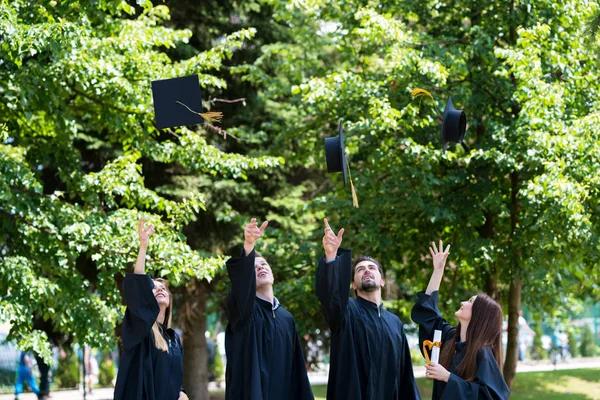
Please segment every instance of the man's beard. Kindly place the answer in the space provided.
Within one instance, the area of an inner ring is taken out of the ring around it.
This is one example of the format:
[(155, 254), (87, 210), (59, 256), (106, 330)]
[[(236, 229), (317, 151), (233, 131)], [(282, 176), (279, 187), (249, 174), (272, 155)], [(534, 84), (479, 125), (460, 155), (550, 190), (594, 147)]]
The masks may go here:
[(359, 290), (367, 292), (373, 292), (379, 289), (380, 288), (375, 281), (376, 280), (366, 280), (368, 281), (363, 280), (361, 283), (361, 288), (360, 286)]

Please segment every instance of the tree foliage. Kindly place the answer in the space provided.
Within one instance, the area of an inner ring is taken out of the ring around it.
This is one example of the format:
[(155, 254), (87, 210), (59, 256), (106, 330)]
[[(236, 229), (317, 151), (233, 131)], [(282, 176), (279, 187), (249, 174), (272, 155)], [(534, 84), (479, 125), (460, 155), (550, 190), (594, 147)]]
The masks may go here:
[(166, 6), (153, 7), (148, 1), (136, 9), (123, 1), (2, 2), (0, 8), (1, 63), (0, 68), (0, 119), (4, 121), (0, 151), (0, 223), (1, 229), (0, 320), (10, 320), (12, 327), (10, 337), (18, 340), (21, 347), (32, 348), (48, 357), (47, 333), (33, 329), (35, 320), (51, 321), (53, 331), (67, 334), (76, 341), (97, 346), (111, 345), (114, 341), (113, 330), (123, 312), (119, 290), (122, 276), (135, 258), (137, 243), (134, 229), (136, 220), (143, 214), (157, 226), (149, 253), (148, 270), (177, 284), (191, 278), (210, 279), (223, 264), (223, 256), (192, 250), (181, 230), (205, 208), (203, 195), (199, 187), (189, 190), (184, 199), (167, 196), (146, 183), (145, 169), (171, 176), (185, 172), (231, 179), (244, 179), (248, 171), (259, 169), (268, 171), (282, 164), (282, 158), (266, 156), (248, 157), (234, 153), (224, 152), (206, 139), (215, 134), (212, 130), (183, 128), (159, 131), (154, 126), (150, 84), (152, 80), (198, 73), (202, 87), (209, 89), (226, 87), (226, 81), (210, 74), (255, 34), (253, 29), (244, 29), (227, 36), (212, 48), (176, 62), (164, 52), (189, 41), (192, 32), (163, 26), (170, 15)]

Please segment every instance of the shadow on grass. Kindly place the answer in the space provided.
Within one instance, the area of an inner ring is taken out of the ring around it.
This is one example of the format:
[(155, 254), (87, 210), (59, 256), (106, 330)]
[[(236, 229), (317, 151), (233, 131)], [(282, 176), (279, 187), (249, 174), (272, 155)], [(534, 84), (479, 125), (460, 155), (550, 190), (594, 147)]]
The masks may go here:
[(541, 372), (534, 372), (518, 374), (515, 379), (511, 393), (511, 399), (521, 400), (530, 399), (556, 400), (561, 399), (586, 400), (596, 400), (600, 399), (600, 369), (580, 369), (576, 370), (568, 370)]
[[(515, 380), (511, 393), (510, 400), (527, 400), (531, 399), (542, 400), (562, 400), (566, 399), (573, 400), (600, 400), (600, 369), (579, 369), (577, 370), (569, 370), (542, 372), (531, 372), (518, 374)], [(430, 399), (432, 394), (432, 382), (425, 378), (417, 378), (417, 383), (422, 399)], [(313, 386), (313, 391), (316, 400), (326, 400), (326, 385)]]

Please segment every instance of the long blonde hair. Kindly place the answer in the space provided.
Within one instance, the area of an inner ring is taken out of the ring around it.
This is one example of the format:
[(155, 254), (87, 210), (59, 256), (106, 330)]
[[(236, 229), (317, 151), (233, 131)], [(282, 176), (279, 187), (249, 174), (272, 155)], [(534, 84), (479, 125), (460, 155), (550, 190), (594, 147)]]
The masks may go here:
[[(152, 327), (153, 337), (154, 335), (154, 341), (156, 348), (161, 350), (165, 352), (169, 352), (169, 347), (167, 342), (163, 336), (158, 325), (158, 321), (155, 321)], [(168, 287), (166, 280), (159, 278), (154, 279), (154, 281), (162, 283), (164, 285), (165, 289), (169, 296), (169, 304), (166, 309), (165, 312), (163, 323), (168, 329), (171, 324), (172, 315), (171, 311), (172, 305), (172, 295)]]

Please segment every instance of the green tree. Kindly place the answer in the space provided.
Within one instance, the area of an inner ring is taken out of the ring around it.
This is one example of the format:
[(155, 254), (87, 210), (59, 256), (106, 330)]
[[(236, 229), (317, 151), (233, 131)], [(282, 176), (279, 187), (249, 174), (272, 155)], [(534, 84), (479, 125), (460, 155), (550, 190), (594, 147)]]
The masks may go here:
[(575, 329), (573, 328), (572, 328), (567, 331), (569, 348), (570, 348), (570, 352), (572, 357), (575, 358), (579, 356), (579, 348), (577, 340), (575, 335), (576, 335)]
[(225, 180), (244, 179), (248, 171), (261, 169), (265, 174), (283, 163), (280, 157), (247, 157), (223, 150), (208, 141), (219, 130), (208, 126), (158, 131), (154, 126), (150, 86), (151, 80), (198, 73), (201, 85), (209, 90), (227, 86), (224, 80), (211, 74), (255, 33), (250, 28), (230, 34), (212, 48), (174, 62), (165, 52), (189, 41), (192, 32), (163, 26), (170, 16), (166, 6), (153, 7), (149, 2), (135, 8), (120, 0), (75, 1), (0, 2), (0, 60), (0, 118), (3, 122), (0, 145), (0, 255), (0, 319), (12, 322), (10, 338), (18, 341), (20, 347), (34, 349), (49, 359), (48, 333), (34, 329), (34, 320), (49, 321), (52, 330), (67, 335), (74, 341), (102, 348), (114, 344), (114, 330), (123, 314), (120, 290), (123, 275), (134, 261), (137, 248), (134, 227), (139, 215), (146, 215), (158, 230), (149, 250), (148, 271), (183, 286), (197, 280), (209, 280), (225, 262), (221, 255), (192, 248), (181, 231), (205, 209), (203, 190), (198, 184), (182, 196), (163, 192), (157, 183), (196, 173), (197, 177), (218, 176)]
[[(351, 209), (348, 192), (328, 179), (312, 193), (313, 206), (326, 211), (334, 225), (346, 227), (345, 246), (380, 257), (396, 274), (405, 317), (412, 291), (425, 285), (427, 244), (440, 236), (453, 244), (450, 270), (442, 290), (446, 309), (451, 310), (475, 291), (484, 290), (508, 307), (509, 337), (504, 375), (511, 386), (517, 362), (518, 311), (522, 297), (535, 310), (549, 312), (571, 302), (587, 288), (599, 290), (593, 279), (598, 251), (598, 177), (593, 171), (599, 162), (597, 56), (582, 45), (582, 22), (599, 7), (596, 1), (540, 1), (533, 4), (461, 1), (451, 4), (432, 0), (399, 2), (315, 1), (309, 3), (270, 1), (276, 22), (290, 30), (292, 39), (263, 47), (263, 55), (254, 64), (233, 69), (261, 88), (263, 95), (274, 103), (270, 110), (277, 129), (270, 130), (284, 157), (293, 152), (286, 166), (325, 171), (322, 153), (322, 137), (333, 136), (339, 118), (346, 120), (346, 145), (361, 208)], [(458, 147), (443, 154), (438, 148), (439, 120), (428, 105), (410, 101), (409, 94), (414, 87), (430, 88), (441, 110), (448, 95), (453, 95), (454, 104), (468, 114), (467, 152)]]
[(74, 351), (69, 351), (64, 358), (59, 359), (54, 379), (56, 383), (59, 388), (76, 388), (80, 382), (80, 378), (79, 363), (76, 355)]
[(596, 349), (593, 332), (590, 326), (586, 324), (582, 329), (581, 337), (580, 352), (582, 357), (592, 357), (596, 355)]
[(116, 376), (114, 362), (110, 357), (105, 356), (102, 361), (99, 367), (99, 371), (98, 382), (100, 387), (111, 387)]
[(533, 343), (530, 352), (531, 358), (534, 360), (540, 360), (547, 359), (548, 357), (547, 351), (543, 348), (542, 339), (543, 332), (541, 327), (541, 323), (537, 322), (535, 325), (534, 330), (536, 334), (533, 339)]

